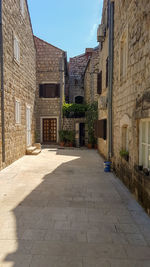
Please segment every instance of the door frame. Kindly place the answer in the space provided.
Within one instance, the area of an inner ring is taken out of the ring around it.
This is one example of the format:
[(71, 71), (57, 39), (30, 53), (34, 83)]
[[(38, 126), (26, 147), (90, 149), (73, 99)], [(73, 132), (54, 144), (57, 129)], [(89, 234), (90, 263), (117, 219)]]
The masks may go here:
[(43, 116), (41, 117), (40, 118), (40, 142), (43, 143), (43, 119), (56, 119), (57, 121), (57, 144), (59, 141), (59, 117), (57, 116)]

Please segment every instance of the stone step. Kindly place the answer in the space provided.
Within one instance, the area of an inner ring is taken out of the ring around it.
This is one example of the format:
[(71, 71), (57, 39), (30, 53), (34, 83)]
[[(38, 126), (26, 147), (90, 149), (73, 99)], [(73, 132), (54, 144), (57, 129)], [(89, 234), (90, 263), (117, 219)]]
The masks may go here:
[(37, 150), (36, 149), (36, 147), (35, 146), (31, 146), (27, 148), (26, 151), (27, 156), (28, 155), (32, 155), (33, 151)]
[(32, 145), (35, 147), (37, 148), (35, 149), (41, 149), (41, 143), (36, 143)]
[(32, 153), (31, 155), (37, 155), (41, 153), (41, 149), (35, 149)]

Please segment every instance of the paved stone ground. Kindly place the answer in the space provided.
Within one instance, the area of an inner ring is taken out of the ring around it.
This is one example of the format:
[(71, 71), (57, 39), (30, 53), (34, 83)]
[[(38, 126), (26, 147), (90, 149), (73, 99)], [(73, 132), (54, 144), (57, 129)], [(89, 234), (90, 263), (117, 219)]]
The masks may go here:
[(31, 267), (133, 267), (150, 267), (150, 219), (119, 180), (112, 174), (107, 174), (103, 172), (103, 161), (95, 150), (60, 150), (44, 149), (39, 156), (25, 156), (4, 170), (0, 172), (0, 266)]

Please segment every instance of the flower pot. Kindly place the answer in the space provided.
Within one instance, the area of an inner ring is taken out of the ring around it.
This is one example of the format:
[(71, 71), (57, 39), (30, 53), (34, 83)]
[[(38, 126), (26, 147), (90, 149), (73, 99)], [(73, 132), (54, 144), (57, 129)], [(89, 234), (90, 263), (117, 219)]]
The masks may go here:
[(94, 144), (94, 148), (97, 149), (98, 148), (97, 144)]
[(69, 147), (73, 147), (73, 144), (71, 143), (69, 143)]
[(92, 144), (89, 144), (87, 145), (89, 149), (92, 149)]

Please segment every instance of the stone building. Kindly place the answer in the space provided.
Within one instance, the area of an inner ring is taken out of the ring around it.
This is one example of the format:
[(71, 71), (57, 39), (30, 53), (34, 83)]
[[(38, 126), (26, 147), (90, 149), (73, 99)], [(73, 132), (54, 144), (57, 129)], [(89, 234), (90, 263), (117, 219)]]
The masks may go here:
[(98, 117), (99, 119), (97, 127), (98, 129), (97, 137), (99, 137), (98, 140), (98, 148), (101, 154), (106, 158), (108, 157), (108, 126), (109, 128), (108, 121), (108, 95), (110, 87), (108, 74), (109, 62), (110, 54), (109, 50), (110, 30), (109, 32), (110, 27), (109, 22), (109, 1), (105, 0), (104, 0), (101, 24), (99, 26), (97, 34), (97, 38), (100, 45), (99, 53), (100, 53), (99, 59), (99, 63), (98, 84), (98, 95), (99, 93), (98, 102)]
[(69, 103), (75, 103), (82, 104), (84, 101), (84, 74), (87, 63), (89, 59), (89, 58), (92, 54), (93, 49), (91, 48), (87, 48), (84, 54), (71, 58), (70, 57), (69, 66)]
[(115, 4), (114, 15), (114, 73), (113, 96), (113, 159), (114, 167), (117, 173), (136, 196), (138, 200), (142, 203), (150, 214), (150, 182), (149, 178), (150, 162), (150, 0), (139, 1), (133, 0), (127, 0), (125, 1), (119, 1)]
[(36, 48), (36, 75), (37, 79), (36, 94), (36, 103), (35, 107), (36, 125), (36, 141), (42, 143), (58, 143), (59, 139), (59, 131), (62, 126), (62, 106), (64, 102), (64, 95), (66, 84), (66, 78), (68, 74), (67, 71), (67, 63), (66, 52), (36, 37), (34, 37)]
[(101, 46), (100, 53), (100, 75), (101, 87), (99, 99), (99, 120), (97, 125), (99, 140), (99, 150), (106, 158), (111, 160), (116, 173), (136, 196), (139, 201), (146, 209), (150, 214), (150, 184), (149, 180), (150, 160), (150, 142), (149, 138), (150, 134), (150, 79), (149, 75), (150, 67), (150, 19), (150, 2), (146, 0), (142, 2), (134, 0), (118, 1), (109, 1), (104, 0), (102, 22), (98, 30), (98, 40)]
[(34, 134), (35, 130), (34, 117), (34, 107), (36, 83), (36, 60), (35, 49), (29, 12), (28, 9), (27, 1), (23, 0), (4, 0), (0, 2), (0, 17), (1, 21), (0, 26), (0, 54), (1, 58), (0, 62), (1, 66), (0, 70), (1, 72), (1, 101), (0, 136), (0, 169), (10, 164), (26, 153), (26, 147), (30, 145), (34, 142)]
[(91, 55), (88, 60), (84, 73), (84, 99), (86, 103), (91, 103), (98, 100), (97, 87), (97, 80), (99, 69), (99, 46), (95, 48), (94, 48), (91, 54)]

